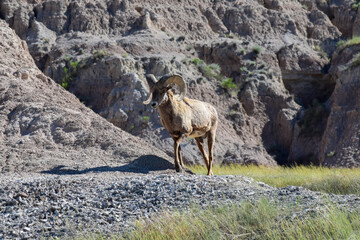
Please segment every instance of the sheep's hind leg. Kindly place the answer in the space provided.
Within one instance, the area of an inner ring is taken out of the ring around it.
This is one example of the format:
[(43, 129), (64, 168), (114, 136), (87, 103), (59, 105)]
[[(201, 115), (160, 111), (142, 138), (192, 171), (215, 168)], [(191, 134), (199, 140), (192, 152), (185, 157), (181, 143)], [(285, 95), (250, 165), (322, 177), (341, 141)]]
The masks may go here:
[(181, 150), (179, 150), (180, 146), (180, 142), (182, 141), (183, 137), (179, 137), (177, 138), (173, 138), (174, 140), (174, 149), (175, 165), (175, 170), (178, 172), (182, 172), (182, 168), (179, 164), (179, 160), (182, 166), (182, 159), (180, 155), (181, 154)]
[(195, 138), (196, 142), (196, 143), (203, 157), (205, 164), (208, 170), (209, 166), (208, 158), (207, 154), (204, 149), (204, 142), (202, 137), (197, 137)]
[(215, 131), (212, 131), (208, 132), (208, 144), (209, 158), (208, 175), (213, 175), (211, 168), (212, 168), (213, 156), (213, 151), (215, 140)]
[(180, 164), (180, 165), (182, 168), (183, 169), (184, 168), (182, 156), (181, 151), (181, 147), (179, 144), (178, 153), (178, 157)]

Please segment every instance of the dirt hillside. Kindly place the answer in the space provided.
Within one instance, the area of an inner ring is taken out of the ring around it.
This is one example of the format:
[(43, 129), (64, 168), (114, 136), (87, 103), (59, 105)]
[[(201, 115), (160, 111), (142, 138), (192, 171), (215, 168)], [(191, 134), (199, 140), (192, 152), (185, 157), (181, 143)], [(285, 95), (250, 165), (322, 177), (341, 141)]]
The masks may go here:
[[(171, 166), (169, 158), (166, 154), (146, 143), (142, 140), (123, 131), (107, 121), (81, 103), (77, 98), (44, 74), (37, 68), (28, 50), (27, 44), (18, 37), (5, 21), (0, 20), (1, 43), (0, 48), (1, 55), (0, 63), (0, 168), (1, 172), (36, 172), (49, 171), (54, 173), (64, 171), (95, 170), (99, 166), (116, 167), (124, 166), (135, 160), (142, 162), (146, 161), (163, 162), (165, 169)], [(145, 164), (143, 170), (147, 170)]]
[[(158, 113), (141, 103), (148, 95), (144, 74), (151, 73), (159, 77), (171, 73), (182, 74), (189, 85), (189, 97), (210, 102), (217, 108), (221, 119), (216, 140), (215, 157), (217, 163), (248, 163), (268, 165), (302, 163), (357, 166), (360, 162), (356, 152), (359, 146), (356, 136), (349, 134), (357, 129), (357, 90), (351, 91), (349, 98), (356, 102), (347, 106), (347, 110), (337, 110), (344, 90), (355, 85), (358, 73), (355, 65), (345, 71), (335, 70), (341, 65), (351, 64), (358, 50), (340, 51), (338, 42), (352, 38), (360, 33), (360, 11), (351, 0), (311, 1), (304, 0), (224, 1), (149, 1), (125, 0), (90, 1), (2, 0), (0, 4), (0, 15), (27, 45), (30, 53), (45, 79), (51, 78), (75, 95), (80, 101), (114, 125), (172, 156), (172, 140), (161, 125)], [(79, 134), (87, 129), (93, 129), (96, 124), (85, 122), (66, 130), (42, 135), (42, 149), (53, 148), (52, 142), (60, 141), (66, 135), (75, 136), (64, 140), (63, 146), (98, 146), (111, 157), (117, 151), (108, 146), (103, 149), (103, 142), (109, 138)], [(184, 160), (189, 163), (202, 163), (202, 159), (193, 140), (189, 139), (183, 143)], [(61, 129), (71, 122), (70, 114), (57, 123)], [(58, 95), (71, 96), (57, 86), (49, 85), (59, 90)], [(12, 121), (20, 121), (19, 114), (15, 110)], [(39, 106), (34, 112), (51, 110)], [(63, 107), (73, 107), (75, 104), (59, 104)], [(85, 109), (79, 114), (91, 112), (78, 102)], [(335, 61), (340, 58), (346, 58), (347, 62)], [(51, 114), (45, 114), (48, 122)], [(113, 125), (99, 124), (103, 127)], [(36, 98), (31, 93), (29, 98)]]

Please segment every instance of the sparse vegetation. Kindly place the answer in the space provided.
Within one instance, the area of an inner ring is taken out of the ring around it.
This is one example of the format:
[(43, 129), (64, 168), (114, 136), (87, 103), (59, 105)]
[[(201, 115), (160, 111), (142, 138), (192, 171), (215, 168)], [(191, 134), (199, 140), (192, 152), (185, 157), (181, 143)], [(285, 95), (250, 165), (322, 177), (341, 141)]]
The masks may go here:
[(194, 50), (194, 46), (190, 44), (188, 45), (187, 45), (186, 49), (187, 51), (191, 51)]
[(360, 6), (360, 0), (353, 0), (352, 10), (353, 9), (355, 11), (357, 11)]
[[(63, 87), (66, 89), (68, 89), (70, 84), (77, 75), (78, 73), (79, 68), (80, 68), (84, 67), (86, 63), (84, 61), (81, 65), (79, 60), (70, 61), (70, 57), (68, 56), (67, 56), (63, 59), (66, 60), (67, 66), (71, 65), (68, 67), (65, 66), (63, 70), (65, 74), (65, 75), (62, 80), (61, 85)], [(79, 65), (80, 63), (80, 67)]]
[(196, 65), (197, 66), (204, 64), (204, 61), (197, 58), (194, 58), (192, 61), (192, 63)]
[[(274, 168), (259, 166), (255, 166), (227, 165), (223, 166), (213, 165), (213, 171), (215, 175), (241, 175), (254, 178), (254, 180), (262, 182), (274, 187), (301, 186), (311, 190), (337, 194), (360, 194), (360, 169), (338, 168), (328, 168), (312, 166), (280, 167), (272, 167)], [(206, 169), (202, 166), (197, 165), (188, 167), (197, 174), (206, 174)]]
[(240, 52), (243, 56), (246, 52), (245, 48), (241, 48), (243, 49), (240, 49)]
[(214, 63), (208, 65), (203, 62), (205, 61), (195, 58), (191, 61), (191, 62), (196, 65), (204, 76), (209, 79), (214, 78), (220, 81), (224, 80), (224, 76), (220, 74), (221, 70), (221, 69), (219, 65)]
[(253, 49), (252, 49), (255, 54), (260, 54), (262, 50), (260, 46), (254, 46)]
[(122, 53), (122, 58), (127, 58), (128, 57), (128, 53)]
[(343, 40), (339, 40), (336, 44), (336, 47), (340, 47), (344, 45), (344, 44), (347, 42)]
[(215, 71), (220, 72), (221, 70), (220, 66), (217, 64), (213, 63), (209, 65), (208, 65), (211, 69)]
[(335, 156), (335, 152), (333, 151), (329, 151), (331, 152), (328, 152), (326, 156), (328, 157), (332, 157)]
[(328, 59), (328, 56), (326, 52), (318, 45), (314, 47), (316, 48), (315, 49), (322, 58), (327, 59)]
[(343, 48), (351, 46), (360, 44), (360, 36), (356, 36), (351, 39), (347, 40), (348, 41), (340, 40), (336, 45), (336, 46), (342, 49)]
[(359, 210), (347, 211), (335, 206), (325, 207), (315, 212), (309, 211), (301, 215), (293, 213), (302, 210), (296, 204), (273, 202), (266, 199), (262, 199), (254, 203), (244, 202), (236, 204), (203, 208), (199, 208), (195, 206), (186, 211), (165, 212), (160, 215), (149, 220), (138, 221), (134, 231), (126, 233), (121, 239), (234, 239), (355, 239), (360, 233), (360, 215)]
[(49, 42), (50, 44), (50, 39), (48, 38), (43, 38), (44, 43), (48, 44)]
[(148, 116), (143, 116), (142, 119), (144, 123), (145, 121), (145, 123), (149, 121), (150, 119), (150, 117)]
[(221, 82), (221, 86), (224, 88), (228, 89), (229, 90), (238, 88), (236, 87), (238, 86), (234, 83), (232, 78), (228, 78), (226, 79)]
[(96, 61), (97, 61), (110, 55), (107, 50), (103, 49), (101, 50), (96, 50), (93, 52), (92, 59)]
[(260, 70), (259, 73), (261, 74), (265, 74), (266, 76), (266, 71), (264, 70)]
[(239, 69), (243, 72), (247, 72), (248, 70), (246, 66), (244, 66)]
[(247, 65), (251, 66), (255, 66), (256, 64), (256, 62), (254, 61), (249, 60), (248, 62), (247, 60)]
[(353, 60), (352, 61), (350, 66), (353, 67), (359, 66), (360, 64), (360, 53), (357, 53), (357, 54)]

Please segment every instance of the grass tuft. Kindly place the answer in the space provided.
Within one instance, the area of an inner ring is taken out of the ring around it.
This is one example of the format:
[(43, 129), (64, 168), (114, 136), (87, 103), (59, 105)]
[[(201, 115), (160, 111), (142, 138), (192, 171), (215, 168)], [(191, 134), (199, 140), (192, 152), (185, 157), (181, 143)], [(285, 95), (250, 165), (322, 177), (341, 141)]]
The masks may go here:
[(229, 89), (236, 89), (237, 87), (236, 83), (234, 83), (232, 78), (228, 78), (226, 79), (221, 82), (221, 86), (224, 88)]
[(334, 206), (312, 213), (306, 213), (302, 216), (294, 216), (293, 212), (299, 210), (298, 207), (282, 203), (273, 203), (266, 199), (263, 199), (254, 203), (244, 202), (230, 205), (211, 207), (200, 209), (195, 206), (186, 211), (177, 211), (172, 213), (166, 212), (159, 216), (150, 220), (142, 221), (138, 222), (134, 231), (129, 232), (124, 235), (122, 239), (160, 239), (241, 239), (352, 239), (360, 233), (360, 213), (357, 211), (348, 212)]
[(253, 50), (254, 53), (259, 54), (260, 54), (262, 50), (260, 46), (254, 46), (252, 50)]
[(344, 41), (342, 40), (337, 43), (336, 46), (341, 48), (345, 48), (351, 46), (360, 44), (360, 36), (356, 36), (351, 39), (346, 41)]
[[(328, 168), (312, 166), (282, 167), (275, 167), (271, 168), (262, 166), (255, 166), (231, 165), (217, 166), (213, 166), (213, 171), (215, 175), (241, 175), (253, 178), (257, 181), (263, 182), (271, 186), (278, 187), (295, 186), (299, 186), (307, 188), (311, 190), (325, 192), (325, 193), (342, 194), (360, 194), (360, 169), (338, 168)], [(207, 174), (205, 166), (195, 165), (188, 167), (197, 174)]]

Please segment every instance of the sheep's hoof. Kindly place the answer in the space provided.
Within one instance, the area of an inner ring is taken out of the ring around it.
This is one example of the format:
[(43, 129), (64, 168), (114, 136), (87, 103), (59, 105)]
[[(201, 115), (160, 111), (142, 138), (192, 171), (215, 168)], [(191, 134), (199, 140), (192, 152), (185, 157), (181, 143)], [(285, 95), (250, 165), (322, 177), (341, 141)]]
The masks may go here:
[(183, 169), (179, 166), (174, 168), (176, 169), (176, 172), (183, 172)]

